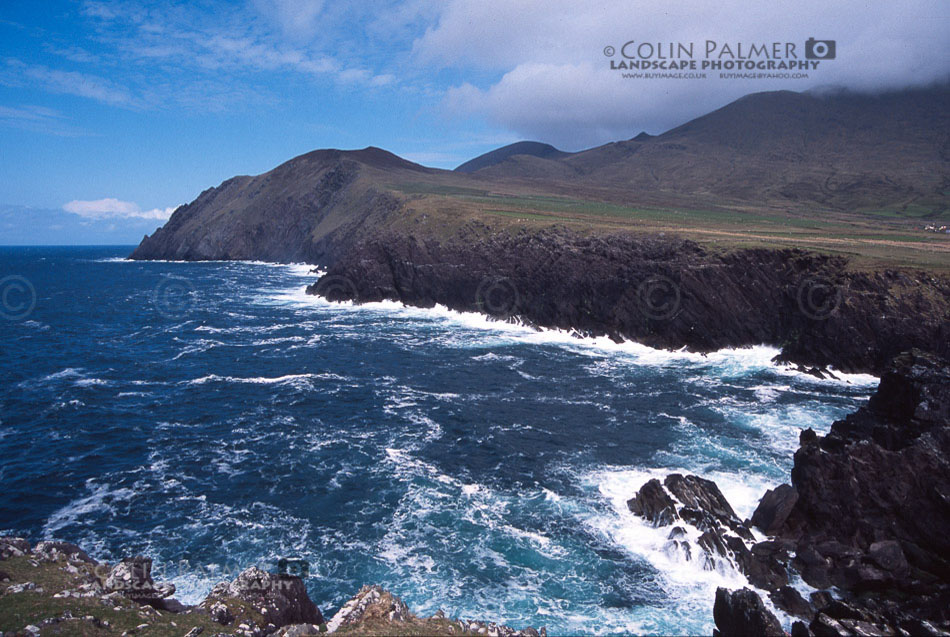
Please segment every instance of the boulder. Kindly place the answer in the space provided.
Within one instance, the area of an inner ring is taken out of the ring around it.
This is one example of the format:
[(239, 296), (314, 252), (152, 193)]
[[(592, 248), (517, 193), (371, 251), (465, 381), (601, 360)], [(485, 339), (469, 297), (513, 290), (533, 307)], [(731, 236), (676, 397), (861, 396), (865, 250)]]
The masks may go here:
[(223, 602), (231, 597), (249, 605), (262, 615), (266, 621), (278, 628), (294, 624), (323, 624), (324, 619), (319, 609), (310, 599), (301, 578), (290, 575), (280, 575), (268, 573), (256, 567), (251, 567), (240, 573), (236, 579), (229, 583), (221, 583), (215, 586), (210, 595), (199, 605), (210, 613), (217, 603), (227, 606)]
[(752, 525), (758, 528), (767, 535), (773, 535), (779, 532), (787, 519), (798, 499), (798, 494), (794, 487), (783, 483), (774, 489), (766, 491), (753, 514), (751, 520)]
[(785, 634), (779, 621), (765, 606), (758, 594), (748, 588), (732, 591), (719, 587), (716, 592), (714, 608), (714, 618), (718, 633), (723, 637), (747, 637), (753, 635), (765, 637), (784, 637)]
[(7, 559), (11, 557), (15, 557), (22, 556), (30, 552), (30, 545), (28, 541), (23, 538), (7, 536), (0, 537), (0, 560)]
[(769, 594), (770, 600), (779, 608), (791, 614), (802, 618), (811, 619), (815, 613), (814, 607), (795, 589), (790, 586), (785, 585)]
[(32, 555), (37, 559), (48, 561), (55, 561), (64, 560), (79, 561), (91, 564), (96, 564), (95, 560), (91, 559), (88, 554), (76, 545), (68, 542), (58, 541), (41, 541), (33, 548)]
[(274, 635), (277, 637), (304, 637), (320, 635), (321, 633), (319, 626), (312, 624), (295, 624), (281, 627)]
[(171, 583), (156, 583), (151, 576), (153, 560), (142, 555), (123, 559), (112, 568), (105, 581), (105, 589), (109, 592), (118, 593), (125, 597), (141, 604), (176, 613), (186, 611), (187, 607), (170, 597), (175, 593), (175, 586)]

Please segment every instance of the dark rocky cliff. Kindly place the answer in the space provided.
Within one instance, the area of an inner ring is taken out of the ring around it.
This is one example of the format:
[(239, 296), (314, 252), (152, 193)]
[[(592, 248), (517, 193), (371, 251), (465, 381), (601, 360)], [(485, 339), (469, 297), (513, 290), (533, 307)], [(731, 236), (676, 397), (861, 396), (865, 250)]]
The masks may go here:
[(792, 250), (751, 249), (717, 254), (689, 241), (663, 237), (613, 235), (592, 237), (555, 229), (545, 231), (485, 235), (477, 231), (452, 241), (419, 240), (412, 236), (388, 235), (352, 247), (309, 292), (336, 300), (349, 299), (366, 302), (388, 299), (423, 307), (441, 304), (455, 310), (484, 312), (502, 320), (521, 320), (542, 327), (574, 330), (585, 335), (607, 335), (616, 339), (630, 339), (659, 348), (682, 348), (708, 353), (721, 348), (769, 344), (782, 347), (782, 359), (809, 367), (833, 366), (842, 371), (881, 372), (895, 354), (912, 347), (944, 352), (950, 351), (950, 281), (929, 275), (892, 272), (869, 273), (850, 271), (845, 259)]
[[(822, 438), (809, 428), (802, 432), (790, 482), (766, 493), (749, 521), (740, 522), (714, 482), (695, 476), (668, 475), (664, 481), (651, 480), (627, 503), (631, 511), (659, 527), (670, 526), (668, 548), (711, 569), (724, 561), (742, 573), (778, 607), (803, 620), (794, 624), (792, 635), (945, 635), (950, 628), (950, 368), (950, 359), (915, 350), (898, 355), (886, 371), (868, 405), (832, 425), (830, 433)], [(753, 590), (717, 591), (713, 613), (720, 635), (781, 634), (777, 622)], [(789, 585), (794, 574), (816, 589), (807, 600)], [(682, 527), (692, 525), (703, 534), (691, 545)], [(770, 536), (754, 545), (750, 525)]]
[[(866, 407), (833, 424), (830, 433), (822, 438), (809, 429), (803, 432), (791, 476), (792, 487), (785, 499), (794, 501), (775, 531), (777, 536), (794, 542), (796, 557), (792, 564), (809, 584), (821, 588), (838, 587), (897, 625), (910, 621), (906, 615), (950, 624), (950, 412), (950, 360), (917, 351), (899, 355), (880, 381), (880, 386)], [(758, 509), (775, 507), (763, 502)]]

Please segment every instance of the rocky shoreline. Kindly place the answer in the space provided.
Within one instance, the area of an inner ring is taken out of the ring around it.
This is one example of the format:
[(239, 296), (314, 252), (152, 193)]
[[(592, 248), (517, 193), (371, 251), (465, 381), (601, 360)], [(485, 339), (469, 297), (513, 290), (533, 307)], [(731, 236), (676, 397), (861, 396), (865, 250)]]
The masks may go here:
[(843, 372), (865, 372), (880, 375), (894, 356), (913, 347), (950, 356), (950, 280), (923, 272), (868, 272), (851, 270), (847, 259), (792, 249), (750, 249), (716, 253), (691, 241), (664, 236), (626, 235), (588, 236), (561, 229), (507, 234), (473, 226), (448, 243), (394, 234), (353, 245), (307, 291), (334, 301), (351, 300), (359, 303), (390, 300), (427, 308), (439, 304), (458, 311), (481, 312), (498, 319), (641, 343), (658, 348), (704, 352), (765, 344), (781, 348), (780, 360), (817, 373), (832, 367)]
[[(702, 559), (704, 568), (713, 568), (722, 560), (739, 570), (779, 608), (796, 618), (792, 635), (950, 635), (950, 486), (950, 361), (918, 350), (898, 355), (867, 405), (835, 424), (823, 438), (810, 429), (803, 430), (790, 482), (765, 493), (750, 520), (740, 522), (715, 483), (695, 476), (669, 475), (662, 483), (655, 479), (645, 484), (627, 506), (656, 526), (670, 526), (667, 550), (681, 552), (686, 559)], [(753, 590), (732, 591), (718, 590), (713, 613), (720, 635), (782, 635), (781, 625)], [(813, 590), (807, 600), (792, 583), (797, 575)], [(756, 542), (753, 527), (769, 537)]]

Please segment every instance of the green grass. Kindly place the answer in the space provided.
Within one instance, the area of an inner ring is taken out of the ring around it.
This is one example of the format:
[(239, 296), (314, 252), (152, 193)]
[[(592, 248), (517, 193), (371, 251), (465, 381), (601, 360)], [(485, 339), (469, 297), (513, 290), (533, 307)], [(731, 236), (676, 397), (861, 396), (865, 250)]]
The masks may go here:
[[(225, 601), (237, 619), (230, 626), (222, 626), (216, 623), (205, 613), (176, 614), (152, 609), (123, 598), (103, 604), (98, 596), (78, 598), (72, 597), (56, 598), (55, 594), (65, 590), (74, 590), (86, 577), (100, 577), (109, 572), (101, 564), (98, 572), (93, 565), (80, 565), (78, 576), (63, 571), (66, 561), (52, 562), (40, 561), (38, 566), (33, 566), (28, 555), (0, 561), (0, 570), (8, 574), (11, 581), (0, 585), (0, 633), (20, 631), (28, 625), (40, 626), (45, 619), (62, 618), (66, 612), (79, 619), (69, 619), (41, 627), (41, 635), (78, 635), (83, 636), (120, 635), (128, 630), (136, 635), (163, 637), (180, 637), (196, 626), (203, 629), (202, 635), (232, 633), (241, 622), (250, 619), (261, 625), (267, 624), (260, 615), (246, 609), (242, 613), (242, 604), (237, 600)], [(33, 582), (43, 592), (29, 591), (4, 594), (11, 584)], [(138, 630), (143, 623), (149, 626)]]

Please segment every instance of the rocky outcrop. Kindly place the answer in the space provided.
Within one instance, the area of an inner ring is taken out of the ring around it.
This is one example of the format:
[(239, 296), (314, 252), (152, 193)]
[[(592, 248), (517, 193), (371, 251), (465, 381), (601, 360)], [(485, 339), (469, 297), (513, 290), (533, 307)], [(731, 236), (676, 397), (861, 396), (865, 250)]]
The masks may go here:
[(791, 485), (782, 491), (788, 495), (780, 503), (774, 494), (763, 499), (753, 517), (780, 538), (793, 543), (796, 556), (792, 564), (807, 583), (820, 588), (836, 587), (856, 600), (866, 600), (864, 616), (850, 618), (899, 626), (921, 619), (942, 623), (950, 622), (950, 454), (950, 360), (914, 350), (896, 357), (867, 406), (833, 424), (829, 435), (821, 437), (810, 430), (802, 432), (800, 449), (796, 452)]
[[(680, 524), (692, 525), (706, 569), (722, 559), (746, 575), (751, 584), (769, 592), (769, 599), (778, 607), (806, 621), (796, 623), (793, 635), (847, 635), (950, 634), (950, 449), (950, 360), (915, 350), (896, 357), (867, 406), (832, 425), (830, 433), (822, 438), (809, 428), (801, 433), (801, 446), (795, 457), (791, 485), (781, 485), (765, 493), (749, 523), (740, 522), (714, 483), (695, 476), (670, 475), (662, 482), (650, 479), (628, 503), (629, 509), (657, 526), (671, 526), (668, 549), (681, 551), (691, 560), (688, 535)], [(753, 591), (730, 593), (720, 588), (716, 600), (716, 622), (721, 634), (765, 634), (765, 625), (747, 623), (761, 620), (761, 601)], [(835, 589), (837, 598), (824, 591), (813, 593), (809, 601), (788, 584), (790, 570), (816, 589)], [(748, 523), (770, 536), (768, 540), (752, 544)]]
[(792, 635), (934, 635), (950, 633), (950, 485), (950, 360), (920, 351), (912, 351), (897, 356), (866, 406), (832, 425), (829, 435), (821, 437), (809, 428), (801, 433), (801, 445), (795, 457), (791, 483), (766, 492), (750, 521), (795, 557), (789, 565), (809, 584), (820, 589), (835, 589), (839, 599), (826, 592), (814, 593), (807, 603), (792, 589), (782, 588), (769, 595), (775, 604), (808, 620), (794, 624)]
[(545, 637), (546, 628), (538, 630), (530, 627), (518, 630), (497, 623), (447, 618), (441, 610), (428, 618), (420, 618), (413, 614), (401, 599), (378, 586), (365, 586), (342, 607), (327, 624), (328, 633), (349, 629), (362, 634), (452, 635), (457, 634), (486, 635), (492, 637)]
[[(644, 484), (635, 497), (628, 501), (630, 511), (644, 518), (654, 526), (670, 526), (665, 551), (677, 552), (687, 561), (699, 560), (704, 570), (717, 570), (722, 566), (735, 569), (744, 574), (753, 585), (773, 593), (773, 601), (780, 607), (793, 614), (801, 613), (804, 603), (795, 590), (788, 587), (789, 543), (778, 541), (756, 542), (747, 524), (739, 520), (733, 509), (714, 482), (694, 475), (683, 475), (674, 473), (667, 476), (663, 482), (653, 479)], [(687, 527), (693, 527), (693, 533), (687, 533)]]
[(334, 300), (377, 301), (388, 299), (426, 308), (439, 303), (453, 310), (482, 312), (501, 320), (516, 320), (539, 326), (636, 341), (658, 348), (682, 348), (705, 352), (731, 347), (771, 344), (782, 348), (781, 359), (809, 368), (833, 366), (842, 371), (881, 372), (897, 353), (915, 347), (950, 352), (950, 281), (923, 273), (859, 272), (850, 270), (846, 259), (793, 250), (750, 249), (716, 254), (690, 241), (647, 235), (586, 236), (563, 230), (491, 234), (475, 222), (452, 241), (424, 240), (396, 233), (361, 243), (349, 250), (308, 291)]
[[(200, 606), (209, 611), (218, 623), (226, 624), (233, 620), (233, 616), (245, 614), (249, 609), (255, 614), (260, 614), (263, 619), (263, 628), (270, 626), (277, 628), (293, 624), (321, 624), (325, 622), (320, 611), (310, 599), (302, 579), (296, 576), (271, 574), (256, 567), (251, 567), (240, 573), (233, 582), (217, 584)], [(235, 602), (238, 606), (237, 613), (230, 610)]]
[(174, 584), (168, 583), (157, 584), (151, 577), (152, 559), (141, 556), (122, 559), (110, 572), (103, 585), (107, 591), (119, 593), (130, 599), (142, 604), (146, 604), (152, 607), (173, 612), (181, 612), (187, 608), (176, 600), (170, 599), (176, 589)]
[(747, 588), (731, 592), (720, 587), (716, 592), (713, 614), (716, 626), (714, 634), (720, 637), (748, 637), (754, 635), (764, 637), (784, 637), (785, 634), (780, 623), (773, 613), (767, 610), (758, 594)]

